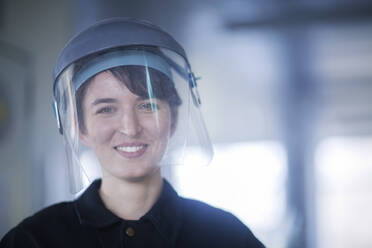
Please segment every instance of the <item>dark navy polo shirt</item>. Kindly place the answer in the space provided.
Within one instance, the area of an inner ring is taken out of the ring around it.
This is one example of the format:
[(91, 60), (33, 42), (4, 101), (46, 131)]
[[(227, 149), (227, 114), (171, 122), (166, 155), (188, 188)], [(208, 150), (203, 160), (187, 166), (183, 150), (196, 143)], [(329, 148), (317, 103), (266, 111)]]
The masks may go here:
[(231, 214), (198, 201), (179, 197), (170, 184), (164, 179), (163, 188), (159, 198), (150, 211), (138, 220), (124, 220), (116, 216), (105, 207), (98, 193), (101, 181), (97, 180), (91, 184), (87, 190), (75, 201), (56, 204), (44, 209), (32, 216), (26, 219), (8, 233), (0, 242), (0, 248), (11, 247), (43, 248), (58, 247), (73, 248), (114, 247), (123, 247), (180, 248), (189, 248), (208, 247), (217, 248), (246, 247), (259, 248), (264, 247), (255, 237), (249, 229)]

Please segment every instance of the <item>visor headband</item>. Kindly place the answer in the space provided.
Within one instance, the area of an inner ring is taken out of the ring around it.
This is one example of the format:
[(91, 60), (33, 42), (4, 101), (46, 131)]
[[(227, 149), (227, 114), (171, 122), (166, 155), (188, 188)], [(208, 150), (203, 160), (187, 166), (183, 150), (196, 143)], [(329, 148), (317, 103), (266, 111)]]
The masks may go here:
[(96, 57), (82, 67), (79, 71), (74, 77), (73, 80), (75, 88), (75, 91), (87, 80), (98, 73), (114, 67), (122, 66), (131, 65), (143, 66), (152, 68), (164, 73), (171, 79), (170, 65), (166, 62), (164, 58), (156, 54), (147, 51), (141, 50), (121, 50), (107, 53)]

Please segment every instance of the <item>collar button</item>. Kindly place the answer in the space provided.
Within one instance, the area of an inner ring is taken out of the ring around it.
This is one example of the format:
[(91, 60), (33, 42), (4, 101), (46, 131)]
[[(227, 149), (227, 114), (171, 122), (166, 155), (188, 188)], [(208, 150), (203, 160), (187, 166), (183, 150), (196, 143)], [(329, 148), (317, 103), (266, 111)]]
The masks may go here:
[(135, 230), (131, 227), (127, 227), (129, 228), (126, 228), (125, 232), (127, 236), (132, 237), (135, 235)]

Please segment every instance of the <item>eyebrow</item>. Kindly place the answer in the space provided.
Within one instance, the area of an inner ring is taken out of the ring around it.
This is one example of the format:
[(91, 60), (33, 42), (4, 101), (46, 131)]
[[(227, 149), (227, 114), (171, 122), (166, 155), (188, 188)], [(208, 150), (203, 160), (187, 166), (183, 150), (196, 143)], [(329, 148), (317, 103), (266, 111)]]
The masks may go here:
[[(98, 98), (100, 99), (96, 99), (92, 104), (93, 106), (104, 103), (117, 103), (118, 101), (117, 99), (113, 98)], [(139, 96), (135, 99), (138, 101), (146, 100), (150, 99), (149, 97), (145, 97)]]
[(114, 103), (118, 102), (118, 100), (113, 98), (98, 98), (100, 99), (96, 99), (92, 104), (93, 105), (97, 105), (103, 103)]
[[(138, 101), (146, 100), (151, 99), (149, 97), (139, 96), (135, 99)], [(152, 99), (153, 99), (153, 98), (152, 97)]]

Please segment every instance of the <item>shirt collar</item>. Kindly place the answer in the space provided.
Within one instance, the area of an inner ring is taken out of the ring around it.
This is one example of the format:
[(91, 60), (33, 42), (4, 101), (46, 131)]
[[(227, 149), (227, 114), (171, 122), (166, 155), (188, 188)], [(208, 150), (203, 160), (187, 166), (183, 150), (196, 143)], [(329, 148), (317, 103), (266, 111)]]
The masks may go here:
[(182, 205), (180, 199), (178, 195), (171, 185), (164, 179), (163, 182), (163, 186), (161, 194), (157, 201), (147, 214), (146, 214), (140, 219), (146, 219), (150, 220), (162, 235), (169, 241), (174, 244), (182, 223), (181, 217), (182, 213)]
[[(171, 242), (175, 242), (175, 238), (181, 225), (182, 204), (181, 204), (179, 196), (169, 183), (164, 178), (162, 191), (157, 201), (153, 206), (140, 220), (150, 220), (156, 228), (161, 234), (163, 236)], [(97, 228), (103, 228), (125, 220), (123, 220), (112, 213), (105, 207), (99, 195), (98, 191), (101, 184), (101, 180), (95, 180), (88, 188), (75, 202), (75, 209), (81, 224)]]
[(75, 209), (81, 224), (98, 228), (107, 226), (115, 223), (120, 221), (120, 218), (115, 215), (106, 208), (103, 203), (99, 195), (98, 191), (101, 184), (101, 180), (95, 180), (85, 191), (75, 202)]

